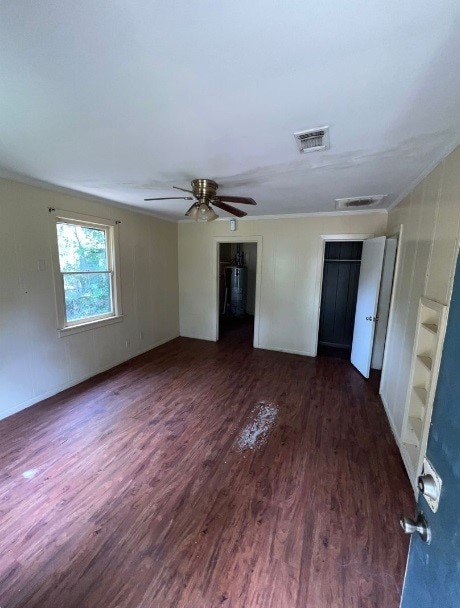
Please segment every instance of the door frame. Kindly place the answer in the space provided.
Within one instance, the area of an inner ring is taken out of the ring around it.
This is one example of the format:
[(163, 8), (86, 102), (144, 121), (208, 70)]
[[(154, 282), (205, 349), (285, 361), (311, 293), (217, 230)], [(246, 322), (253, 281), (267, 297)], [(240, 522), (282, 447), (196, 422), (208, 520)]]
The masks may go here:
[[(392, 289), (391, 291), (389, 311), (385, 341), (383, 358), (379, 388), (379, 394), (382, 398), (382, 388), (383, 388), (387, 373), (388, 351), (387, 346), (389, 338), (393, 331), (393, 321), (396, 290), (398, 283), (400, 270), (402, 265), (402, 259), (401, 254), (402, 250), (403, 224), (400, 224), (399, 229), (386, 238), (397, 238), (398, 240), (395, 263), (394, 268)], [(385, 404), (383, 397), (381, 401)]]
[(315, 344), (313, 356), (317, 357), (319, 337), (319, 327), (321, 307), (322, 286), (324, 271), (325, 248), (326, 242), (341, 241), (357, 241), (361, 242), (376, 235), (372, 233), (366, 234), (349, 234), (324, 234), (320, 235), (320, 251), (318, 265), (318, 276), (315, 296), (316, 302), (315, 331)]
[(214, 245), (214, 260), (213, 262), (215, 275), (214, 286), (214, 295), (213, 299), (214, 305), (214, 310), (213, 312), (215, 320), (214, 335), (213, 339), (217, 342), (219, 339), (219, 280), (220, 246), (221, 243), (228, 243), (232, 244), (241, 243), (256, 243), (257, 247), (256, 272), (255, 298), (254, 317), (254, 325), (253, 348), (259, 348), (260, 318), (260, 303), (262, 259), (263, 236), (245, 236), (241, 235), (239, 236), (213, 237)]

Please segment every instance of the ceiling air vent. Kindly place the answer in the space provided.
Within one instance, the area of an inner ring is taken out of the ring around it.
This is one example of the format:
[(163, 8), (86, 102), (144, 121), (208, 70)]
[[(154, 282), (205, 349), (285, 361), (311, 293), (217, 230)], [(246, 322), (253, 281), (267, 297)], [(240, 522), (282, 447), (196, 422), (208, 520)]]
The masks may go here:
[(371, 196), (352, 197), (336, 199), (336, 209), (341, 210), (345, 210), (364, 209), (377, 206), (385, 197), (387, 195), (375, 195)]
[(326, 126), (319, 128), (293, 133), (300, 152), (303, 153), (325, 150), (329, 147), (329, 127)]

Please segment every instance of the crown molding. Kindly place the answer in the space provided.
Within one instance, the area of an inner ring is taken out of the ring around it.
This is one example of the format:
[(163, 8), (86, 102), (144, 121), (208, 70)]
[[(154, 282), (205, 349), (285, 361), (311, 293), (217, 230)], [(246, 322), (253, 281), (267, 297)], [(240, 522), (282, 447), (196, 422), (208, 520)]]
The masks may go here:
[[(243, 222), (248, 221), (288, 219), (295, 219), (317, 217), (331, 217), (347, 215), (358, 215), (381, 214), (388, 214), (388, 210), (383, 208), (381, 209), (359, 210), (348, 210), (324, 212), (311, 212), (287, 214), (279, 214), (250, 216), (249, 215), (242, 218), (220, 217), (214, 221), (217, 222), (227, 221), (231, 219), (236, 219)], [(186, 218), (184, 219), (179, 219), (177, 223), (196, 223), (195, 221)], [(208, 222), (199, 222), (203, 224)]]
[(388, 207), (388, 211), (392, 210), (414, 190), (436, 167), (450, 154), (455, 150), (460, 143), (460, 138), (456, 137), (455, 139), (442, 149), (441, 157), (429, 164), (424, 171), (422, 171), (416, 179), (412, 181), (408, 188), (405, 189), (402, 194), (397, 197)]
[(58, 193), (75, 198), (94, 202), (108, 206), (115, 207), (122, 210), (149, 216), (153, 218), (171, 223), (177, 223), (178, 219), (164, 216), (136, 206), (108, 199), (92, 194), (83, 192), (66, 187), (50, 183), (39, 179), (13, 173), (13, 172), (2, 170), (0, 173), (0, 180), (8, 181), (27, 186)]

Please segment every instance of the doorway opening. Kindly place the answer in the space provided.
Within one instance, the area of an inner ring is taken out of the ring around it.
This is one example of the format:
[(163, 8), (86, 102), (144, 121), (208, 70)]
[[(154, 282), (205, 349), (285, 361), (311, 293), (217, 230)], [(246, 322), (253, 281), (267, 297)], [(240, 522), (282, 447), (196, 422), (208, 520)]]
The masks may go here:
[(218, 254), (219, 263), (218, 268), (219, 285), (218, 300), (218, 339), (231, 339), (252, 344), (254, 340), (254, 323), (256, 304), (257, 252), (257, 242), (222, 242), (218, 244), (219, 249)]
[(340, 240), (332, 237), (330, 241), (325, 238), (320, 310), (319, 314), (317, 355), (350, 360), (355, 367), (368, 379), (371, 370), (381, 370), (384, 358), (388, 320), (393, 291), (394, 277), (397, 265), (398, 236), (369, 238), (364, 236), (358, 240)]
[(352, 344), (362, 251), (362, 241), (332, 241), (325, 243), (322, 287), (318, 339), (318, 356), (330, 356), (350, 360)]

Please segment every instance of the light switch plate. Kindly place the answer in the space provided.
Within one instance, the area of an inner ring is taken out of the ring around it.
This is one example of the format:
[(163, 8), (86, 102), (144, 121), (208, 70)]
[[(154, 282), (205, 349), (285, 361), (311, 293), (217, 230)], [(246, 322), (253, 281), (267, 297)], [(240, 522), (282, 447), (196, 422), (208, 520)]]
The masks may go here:
[(425, 495), (423, 495), (426, 501), (433, 512), (436, 513), (438, 509), (441, 493), (442, 485), (442, 481), (440, 477), (437, 473), (433, 466), (427, 458), (424, 458), (422, 473), (422, 475), (431, 475), (435, 481), (436, 486), (438, 491), (437, 494), (437, 498), (433, 499)]

